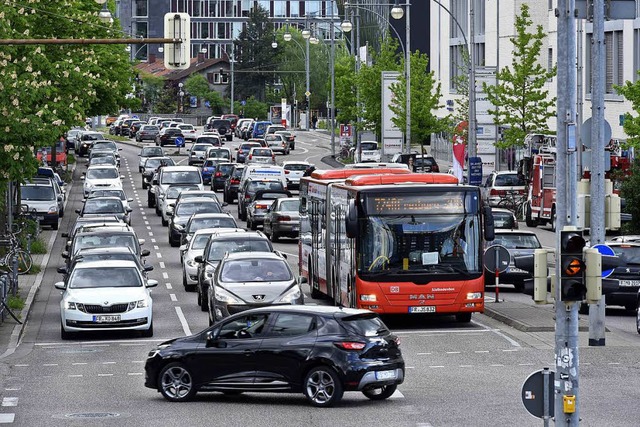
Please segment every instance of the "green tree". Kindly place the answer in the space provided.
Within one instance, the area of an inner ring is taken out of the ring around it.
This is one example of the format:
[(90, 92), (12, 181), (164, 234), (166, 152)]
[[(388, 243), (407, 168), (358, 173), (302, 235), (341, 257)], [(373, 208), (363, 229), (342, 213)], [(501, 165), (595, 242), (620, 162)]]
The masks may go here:
[(533, 25), (527, 3), (522, 3), (520, 15), (516, 17), (515, 28), (516, 35), (510, 39), (513, 46), (513, 59), (511, 65), (504, 68), (497, 73), (498, 85), (483, 85), (487, 97), (495, 109), (489, 111), (498, 125), (506, 125), (503, 142), (499, 143), (500, 148), (505, 148), (523, 145), (526, 135), (533, 132), (540, 133), (550, 133), (547, 122), (551, 118), (556, 116), (555, 109), (556, 97), (549, 97), (549, 91), (544, 89), (547, 83), (556, 73), (556, 67), (549, 71), (539, 63), (539, 59), (545, 36), (542, 25), (537, 25), (534, 32), (529, 32), (529, 28)]
[(336, 50), (335, 69), (335, 103), (337, 111), (336, 116), (337, 122), (345, 124), (351, 123), (355, 123), (357, 119), (357, 106), (355, 94), (357, 89), (357, 80), (355, 70), (355, 57), (351, 55), (343, 46)]
[(360, 99), (359, 114), (362, 119), (363, 125), (363, 129), (372, 130), (379, 136), (381, 135), (381, 116), (382, 102), (381, 98), (382, 82), (381, 75), (382, 71), (402, 71), (402, 67), (398, 50), (398, 42), (393, 38), (388, 35), (381, 40), (381, 47), (380, 52), (374, 52), (372, 56), (372, 65), (362, 64), (357, 77), (358, 94)]
[(165, 79), (151, 74), (143, 74), (139, 77), (142, 79), (143, 95), (145, 102), (147, 108), (150, 113), (156, 112), (156, 105), (159, 101), (162, 93), (165, 89), (164, 87), (165, 83)]
[[(636, 148), (640, 148), (640, 116), (634, 116), (629, 111), (624, 114), (623, 130), (627, 134), (628, 138), (626, 142), (626, 146), (630, 146)], [(614, 86), (617, 92), (625, 97), (632, 105), (632, 110), (637, 113), (640, 113), (640, 80), (633, 82), (627, 81), (621, 86)]]
[[(449, 124), (449, 120), (440, 118), (434, 115), (434, 111), (442, 107), (440, 103), (441, 93), (441, 83), (436, 83), (433, 72), (428, 72), (428, 56), (417, 51), (412, 53), (410, 57), (411, 77), (410, 95), (411, 99), (411, 143), (418, 143), (422, 145), (430, 140), (431, 134), (445, 131)], [(400, 129), (404, 131), (406, 127), (406, 77), (403, 73), (398, 83), (392, 84), (391, 89), (394, 95), (393, 102), (389, 107), (396, 116), (391, 120)]]
[(233, 95), (243, 99), (254, 96), (261, 101), (265, 101), (265, 90), (267, 82), (273, 78), (274, 60), (278, 55), (280, 47), (274, 49), (271, 45), (274, 39), (275, 32), (267, 10), (259, 6), (251, 9), (245, 26), (235, 42), (235, 52), (237, 63), (235, 68), (240, 78), (236, 79), (235, 89), (237, 94)]
[(265, 120), (269, 111), (269, 107), (267, 103), (259, 101), (253, 96), (245, 100), (245, 105), (243, 105), (237, 101), (234, 104), (234, 111), (239, 113), (248, 118), (256, 118), (260, 120)]
[(221, 95), (217, 91), (213, 90), (205, 77), (201, 74), (194, 74), (187, 79), (184, 86), (187, 92), (192, 95), (196, 96), (200, 99), (209, 102), (213, 114), (222, 114), (225, 103)]
[(622, 180), (621, 191), (621, 195), (625, 200), (625, 212), (631, 214), (632, 218), (628, 232), (632, 233), (636, 233), (640, 232), (640, 165), (637, 161), (632, 165), (631, 174), (627, 176)]

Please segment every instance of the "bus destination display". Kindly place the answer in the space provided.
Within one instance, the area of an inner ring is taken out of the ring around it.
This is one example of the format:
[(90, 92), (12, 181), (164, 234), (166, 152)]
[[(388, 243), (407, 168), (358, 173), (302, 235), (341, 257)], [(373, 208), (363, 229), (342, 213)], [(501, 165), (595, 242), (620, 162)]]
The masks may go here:
[[(401, 195), (372, 195), (367, 197), (367, 213), (371, 215), (379, 214), (383, 215), (388, 214), (409, 214), (413, 213), (428, 214), (460, 213), (465, 211), (465, 200), (466, 192), (449, 192), (445, 193), (418, 195), (413, 194)], [(467, 206), (467, 213), (471, 213), (470, 210)], [(470, 193), (469, 196), (473, 197)]]

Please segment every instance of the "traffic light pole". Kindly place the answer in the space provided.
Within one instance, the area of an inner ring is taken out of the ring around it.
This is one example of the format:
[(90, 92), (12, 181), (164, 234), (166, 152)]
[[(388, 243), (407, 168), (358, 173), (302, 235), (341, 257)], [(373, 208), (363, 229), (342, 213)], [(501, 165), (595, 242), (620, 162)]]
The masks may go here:
[[(576, 35), (575, 0), (559, 0), (557, 8), (557, 77), (557, 165), (556, 184), (557, 192), (555, 225), (556, 229), (556, 254), (561, 254), (562, 250), (561, 230), (567, 225), (576, 225), (575, 214), (576, 192), (571, 192), (571, 181), (575, 181), (575, 173), (571, 175), (571, 170), (576, 171), (575, 140), (570, 140), (572, 127), (575, 129), (576, 110), (576, 63)], [(562, 301), (562, 262), (556, 262), (556, 276), (561, 282), (555, 291), (556, 330), (555, 335), (555, 426), (577, 426), (579, 422), (579, 384), (578, 380), (579, 370), (578, 335), (578, 304), (574, 301)]]

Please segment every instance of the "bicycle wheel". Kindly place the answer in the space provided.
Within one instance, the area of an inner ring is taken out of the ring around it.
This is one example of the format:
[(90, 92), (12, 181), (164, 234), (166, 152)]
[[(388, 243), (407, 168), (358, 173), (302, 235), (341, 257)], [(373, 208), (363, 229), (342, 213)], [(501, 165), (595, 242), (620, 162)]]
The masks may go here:
[(33, 261), (31, 255), (23, 249), (17, 249), (16, 255), (18, 262), (18, 274), (21, 275), (28, 273), (32, 267)]
[(513, 199), (506, 198), (501, 200), (500, 201), (497, 206), (498, 208), (502, 208), (507, 209), (515, 213), (515, 207), (516, 209), (515, 203)]

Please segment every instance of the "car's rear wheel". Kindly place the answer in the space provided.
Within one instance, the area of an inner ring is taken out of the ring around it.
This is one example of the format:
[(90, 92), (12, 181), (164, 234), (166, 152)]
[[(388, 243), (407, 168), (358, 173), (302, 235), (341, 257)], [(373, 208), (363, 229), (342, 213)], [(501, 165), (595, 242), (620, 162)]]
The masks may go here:
[(174, 402), (181, 402), (190, 400), (197, 393), (191, 373), (182, 363), (175, 362), (169, 364), (162, 369), (159, 375), (159, 390), (165, 399)]
[(376, 401), (384, 400), (390, 397), (397, 389), (397, 384), (388, 385), (378, 388), (363, 390), (362, 392), (368, 399)]
[(304, 393), (311, 404), (317, 407), (329, 407), (340, 401), (343, 395), (343, 388), (339, 378), (333, 369), (327, 366), (320, 366), (311, 370), (307, 375), (304, 382)]

